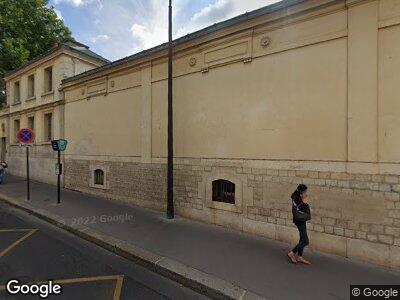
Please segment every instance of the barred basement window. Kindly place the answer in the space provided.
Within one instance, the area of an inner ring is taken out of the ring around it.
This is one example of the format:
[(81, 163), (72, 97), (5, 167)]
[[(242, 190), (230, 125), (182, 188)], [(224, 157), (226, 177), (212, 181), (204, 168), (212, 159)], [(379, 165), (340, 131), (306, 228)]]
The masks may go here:
[(225, 180), (220, 179), (212, 182), (213, 200), (213, 201), (227, 203), (231, 204), (235, 204), (235, 184), (232, 182)]
[(97, 185), (104, 185), (104, 171), (100, 169), (96, 169), (94, 172), (94, 184)]

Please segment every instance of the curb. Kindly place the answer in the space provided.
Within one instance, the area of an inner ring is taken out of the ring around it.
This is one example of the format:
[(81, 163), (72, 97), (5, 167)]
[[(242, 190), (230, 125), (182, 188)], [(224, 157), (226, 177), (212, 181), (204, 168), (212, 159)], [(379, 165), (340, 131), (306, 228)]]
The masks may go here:
[(28, 203), (24, 203), (15, 198), (0, 193), (0, 200), (14, 207), (24, 211), (86, 240), (127, 259), (143, 266), (150, 270), (214, 299), (260, 300), (265, 298), (234, 284), (181, 263), (167, 257), (164, 257), (110, 236), (88, 227), (80, 226), (70, 226), (65, 223), (64, 219), (59, 216), (42, 209), (33, 207)]

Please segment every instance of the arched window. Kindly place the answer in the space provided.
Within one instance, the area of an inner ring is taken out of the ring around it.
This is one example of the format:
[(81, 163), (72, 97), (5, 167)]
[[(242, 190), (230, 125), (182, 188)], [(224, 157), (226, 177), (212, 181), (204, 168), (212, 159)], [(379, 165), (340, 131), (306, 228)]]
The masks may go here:
[(104, 171), (100, 169), (96, 169), (94, 172), (94, 184), (97, 185), (104, 185)]
[(213, 201), (227, 203), (231, 204), (235, 204), (235, 184), (232, 182), (226, 180), (220, 179), (212, 182)]

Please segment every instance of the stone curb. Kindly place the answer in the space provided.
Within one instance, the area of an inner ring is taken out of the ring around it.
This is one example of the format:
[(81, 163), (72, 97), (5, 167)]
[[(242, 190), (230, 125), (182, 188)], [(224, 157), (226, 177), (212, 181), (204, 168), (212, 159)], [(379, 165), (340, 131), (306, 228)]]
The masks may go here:
[(15, 198), (0, 193), (0, 200), (12, 206), (22, 210), (82, 238), (116, 254), (143, 266), (150, 270), (162, 275), (196, 291), (215, 299), (261, 300), (262, 299), (267, 299), (217, 277), (203, 272), (166, 257), (164, 257), (110, 236), (88, 227), (80, 226), (70, 226), (66, 224), (64, 219), (58, 216), (40, 208), (34, 208), (27, 202), (22, 202)]

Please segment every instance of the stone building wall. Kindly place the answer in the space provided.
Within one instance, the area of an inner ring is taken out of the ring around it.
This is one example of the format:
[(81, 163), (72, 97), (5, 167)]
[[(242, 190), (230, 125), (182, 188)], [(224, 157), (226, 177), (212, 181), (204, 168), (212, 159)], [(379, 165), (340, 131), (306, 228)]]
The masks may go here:
[[(144, 164), (132, 162), (100, 162), (84, 160), (79, 160), (67, 159), (65, 162), (65, 187), (71, 189), (89, 193), (134, 204), (139, 204), (146, 207), (161, 210), (166, 202), (166, 168), (161, 164)], [(93, 170), (99, 168), (105, 171), (105, 186), (101, 187), (93, 185)]]
[[(300, 182), (309, 186), (310, 203), (312, 210), (312, 220), (307, 224), (310, 231), (311, 248), (348, 257), (360, 259), (386, 266), (400, 267), (400, 175), (351, 174), (346, 172), (319, 171), (314, 168), (309, 170), (280, 169), (252, 166), (246, 161), (207, 160), (195, 159), (177, 159), (175, 163), (174, 176), (175, 207), (178, 214), (186, 217), (243, 231), (286, 242), (294, 243), (299, 236), (292, 222), (290, 195)], [(65, 177), (66, 187), (154, 209), (165, 210), (166, 204), (166, 165), (162, 163), (149, 164), (129, 162), (99, 162), (83, 160), (67, 160)], [(236, 187), (235, 204), (218, 203), (211, 200), (211, 182), (216, 179), (226, 179), (234, 182)], [(106, 171), (106, 187), (102, 188), (91, 186), (92, 169), (91, 164)]]

